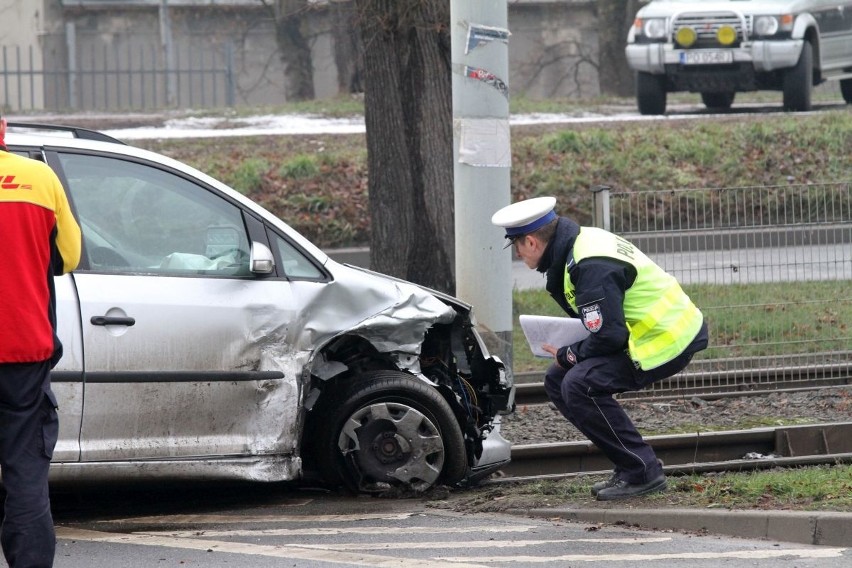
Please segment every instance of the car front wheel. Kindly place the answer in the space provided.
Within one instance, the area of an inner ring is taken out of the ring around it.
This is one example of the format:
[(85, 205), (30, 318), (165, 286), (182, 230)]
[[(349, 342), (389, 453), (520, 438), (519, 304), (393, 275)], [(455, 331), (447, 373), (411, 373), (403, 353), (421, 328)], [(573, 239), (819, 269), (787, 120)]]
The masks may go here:
[(342, 484), (356, 492), (383, 492), (396, 488), (422, 492), (440, 482), (450, 484), (461, 480), (466, 470), (466, 454), (462, 432), (449, 404), (434, 387), (402, 372), (394, 371), (376, 371), (354, 378), (351, 386), (332, 403), (320, 408), (322, 420), (312, 422), (318, 430), (317, 462), (323, 477), (333, 485)]
[(638, 72), (636, 78), (637, 82), (636, 86), (637, 102), (639, 112), (643, 115), (661, 115), (665, 113), (667, 98), (667, 93), (665, 87), (665, 77), (660, 75), (655, 75), (643, 72)]
[(811, 107), (811, 95), (813, 80), (813, 55), (811, 43), (805, 41), (797, 64), (785, 72), (783, 80), (783, 104), (785, 109), (793, 111), (809, 111)]

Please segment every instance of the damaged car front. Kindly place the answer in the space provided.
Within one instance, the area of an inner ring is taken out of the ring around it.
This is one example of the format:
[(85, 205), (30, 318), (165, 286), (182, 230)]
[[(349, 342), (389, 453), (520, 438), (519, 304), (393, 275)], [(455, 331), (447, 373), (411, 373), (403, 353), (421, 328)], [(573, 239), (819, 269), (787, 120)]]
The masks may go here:
[(500, 416), (513, 410), (515, 388), (500, 359), (491, 355), (473, 317), (471, 306), (446, 295), (366, 270), (332, 263), (335, 280), (313, 306), (347, 306), (344, 310), (348, 315), (354, 302), (367, 297), (374, 310), (346, 329), (341, 331), (341, 311), (319, 309), (309, 331), (323, 336), (323, 319), (328, 331), (337, 329), (317, 351), (310, 367), (305, 405), (307, 413), (303, 439), (303, 460), (307, 471), (318, 474), (324, 481), (362, 492), (383, 492), (393, 488), (422, 491), (438, 484), (472, 483), (494, 472), (510, 460), (510, 444), (500, 434)]

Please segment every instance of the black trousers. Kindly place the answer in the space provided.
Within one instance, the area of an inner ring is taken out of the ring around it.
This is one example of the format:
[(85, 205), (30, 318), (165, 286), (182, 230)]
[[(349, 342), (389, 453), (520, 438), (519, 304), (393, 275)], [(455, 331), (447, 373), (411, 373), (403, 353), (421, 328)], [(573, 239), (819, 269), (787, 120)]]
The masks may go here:
[(686, 367), (692, 358), (692, 353), (683, 354), (660, 367), (649, 371), (637, 370), (626, 352), (607, 356), (590, 358), (580, 362), (567, 371), (556, 364), (551, 365), (545, 376), (545, 389), (550, 399), (562, 414), (605, 454), (613, 462), (617, 476), (631, 484), (647, 483), (662, 474), (662, 469), (652, 448), (642, 437), (620, 404), (613, 398), (613, 394), (641, 389), (656, 381), (672, 376)]
[(50, 361), (37, 363), (19, 364), (0, 364), (0, 471), (6, 495), (3, 524), (0, 530), (0, 541), (5, 558), (11, 568), (52, 567), (55, 555), (56, 542), (48, 489), (48, 474), (50, 462), (58, 435), (58, 421), (55, 398), (50, 389)]

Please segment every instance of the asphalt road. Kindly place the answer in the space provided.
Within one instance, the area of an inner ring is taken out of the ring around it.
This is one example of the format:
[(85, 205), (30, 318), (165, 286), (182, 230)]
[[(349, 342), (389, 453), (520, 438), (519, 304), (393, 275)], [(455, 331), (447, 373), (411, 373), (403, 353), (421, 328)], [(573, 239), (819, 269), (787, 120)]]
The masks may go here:
[[(792, 246), (781, 248), (756, 248), (721, 251), (699, 251), (647, 254), (658, 264), (677, 277), (681, 284), (705, 283), (718, 284), (744, 284), (748, 283), (852, 280), (852, 247), (845, 243), (831, 245)], [(512, 267), (513, 287), (519, 289), (544, 288), (545, 282), (543, 275), (527, 268), (522, 262), (514, 261)]]
[(453, 511), (442, 501), (345, 496), (318, 491), (300, 491), (284, 485), (183, 485), (92, 490), (54, 495), (58, 540), (56, 568), (149, 568), (155, 566), (251, 567), (256, 568), (289, 566), (306, 567), (356, 566), (381, 567), (448, 567), (469, 568), (533, 566), (634, 566), (638, 561), (648, 568), (718, 568), (719, 564), (765, 568), (791, 567), (838, 568), (851, 565), (852, 549), (682, 533), (645, 531), (622, 526), (581, 523), (521, 515)]

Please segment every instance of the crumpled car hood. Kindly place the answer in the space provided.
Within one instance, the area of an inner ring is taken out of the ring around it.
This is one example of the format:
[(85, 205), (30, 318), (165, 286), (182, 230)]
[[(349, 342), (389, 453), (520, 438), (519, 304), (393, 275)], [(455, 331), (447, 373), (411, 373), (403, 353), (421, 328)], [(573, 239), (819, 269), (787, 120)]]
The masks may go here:
[(418, 355), (425, 332), (436, 323), (451, 323), (456, 315), (456, 311), (429, 291), (416, 285), (365, 270), (329, 261), (336, 281), (325, 284), (302, 313), (302, 319), (296, 323), (293, 330), (296, 334), (294, 343), (299, 350), (311, 350), (340, 334), (354, 332), (370, 341), (379, 352), (400, 352)]

